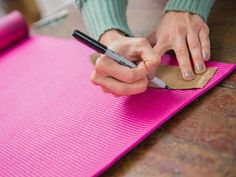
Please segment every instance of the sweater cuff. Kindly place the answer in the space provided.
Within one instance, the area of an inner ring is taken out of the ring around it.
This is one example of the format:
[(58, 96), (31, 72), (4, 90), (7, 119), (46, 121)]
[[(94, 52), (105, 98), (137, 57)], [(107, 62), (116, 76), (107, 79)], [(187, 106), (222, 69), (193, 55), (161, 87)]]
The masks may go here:
[(99, 40), (102, 34), (107, 31), (111, 29), (116, 29), (124, 33), (128, 36), (133, 36), (133, 35), (127, 24), (126, 16), (127, 0), (83, 0), (81, 5), (82, 13), (84, 20), (86, 26), (90, 34), (97, 40)]
[(208, 17), (208, 16), (210, 12), (211, 8), (214, 3), (215, 0), (169, 0), (165, 8), (165, 12), (172, 11), (184, 11), (200, 15), (206, 22)]

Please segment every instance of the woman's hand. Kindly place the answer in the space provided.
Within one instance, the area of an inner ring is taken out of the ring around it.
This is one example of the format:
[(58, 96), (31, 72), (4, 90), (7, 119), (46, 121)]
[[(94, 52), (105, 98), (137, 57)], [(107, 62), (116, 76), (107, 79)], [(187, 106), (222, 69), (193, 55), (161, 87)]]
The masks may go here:
[(143, 92), (147, 89), (148, 82), (148, 78), (154, 77), (155, 71), (160, 61), (160, 58), (145, 38), (131, 38), (123, 36), (121, 33), (115, 30), (111, 30), (104, 33), (99, 41), (104, 44), (109, 48), (114, 51), (130, 60), (138, 62), (137, 68), (130, 68), (121, 65), (109, 58), (104, 55), (102, 55), (96, 60), (95, 69), (91, 75), (91, 79), (93, 83), (100, 86), (104, 92), (111, 93), (116, 96), (123, 96), (137, 94)]
[(161, 56), (170, 49), (174, 50), (182, 73), (184, 80), (191, 80), (194, 78), (194, 74), (191, 63), (192, 62), (194, 66), (195, 73), (199, 74), (205, 72), (206, 68), (204, 62), (204, 61), (209, 60), (210, 56), (210, 50), (209, 29), (207, 25), (201, 17), (195, 14), (191, 14), (187, 12), (168, 12), (163, 18), (157, 30), (147, 37), (150, 43), (154, 46), (154, 50)]

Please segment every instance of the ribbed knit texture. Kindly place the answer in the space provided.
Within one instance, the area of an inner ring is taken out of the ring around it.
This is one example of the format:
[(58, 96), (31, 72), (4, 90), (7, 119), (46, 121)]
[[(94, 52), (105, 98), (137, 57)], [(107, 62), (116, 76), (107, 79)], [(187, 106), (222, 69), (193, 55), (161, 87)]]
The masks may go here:
[[(82, 9), (82, 14), (86, 25), (90, 33), (94, 38), (98, 40), (102, 34), (106, 31), (110, 29), (117, 29), (123, 32), (129, 36), (134, 36), (128, 26), (126, 18), (127, 0), (77, 0), (76, 2), (78, 6)], [(208, 17), (210, 10), (215, 0), (169, 0), (165, 8), (165, 12), (172, 11), (184, 11), (194, 13), (200, 15), (206, 22)]]
[(165, 8), (165, 10), (166, 12), (171, 11), (185, 11), (197, 14), (201, 16), (206, 22), (211, 8), (215, 0), (169, 0)]
[(122, 32), (123, 32), (129, 36), (133, 36), (132, 33), (129, 28), (127, 23), (126, 16), (127, 0), (86, 0), (79, 2), (81, 3), (82, 13), (85, 23), (90, 33), (91, 34), (92, 34), (94, 38), (98, 40), (102, 34), (106, 31), (110, 29), (117, 29)]

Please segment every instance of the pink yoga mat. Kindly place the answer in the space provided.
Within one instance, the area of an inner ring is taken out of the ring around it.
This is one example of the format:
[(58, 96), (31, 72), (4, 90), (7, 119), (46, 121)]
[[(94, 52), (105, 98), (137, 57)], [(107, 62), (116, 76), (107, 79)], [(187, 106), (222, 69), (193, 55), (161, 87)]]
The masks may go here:
[(28, 37), (28, 28), (27, 24), (21, 14), (17, 11), (14, 11), (9, 14), (1, 19), (0, 20), (0, 51), (13, 44), (27, 37)]
[[(208, 62), (207, 65), (217, 67), (217, 72), (204, 89), (180, 90), (149, 89), (144, 93), (133, 96), (117, 98), (104, 93), (90, 82), (90, 74), (94, 67), (88, 60), (91, 50), (74, 40), (59, 39), (41, 36), (33, 36), (0, 53), (0, 176), (75, 176), (84, 177), (97, 176), (103, 172), (176, 113), (192, 101), (217, 84), (234, 69), (236, 65), (216, 62)], [(168, 56), (163, 56), (163, 62), (169, 63), (175, 60)]]

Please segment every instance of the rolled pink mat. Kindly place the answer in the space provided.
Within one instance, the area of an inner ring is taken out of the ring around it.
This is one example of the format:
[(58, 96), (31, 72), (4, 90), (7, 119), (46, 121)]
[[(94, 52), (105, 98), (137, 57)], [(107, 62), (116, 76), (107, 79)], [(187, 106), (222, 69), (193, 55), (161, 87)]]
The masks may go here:
[(27, 23), (26, 22), (20, 12), (16, 11), (14, 11), (1, 18), (0, 21), (0, 50), (2, 50), (18, 42), (27, 37), (28, 37), (29, 32)]

